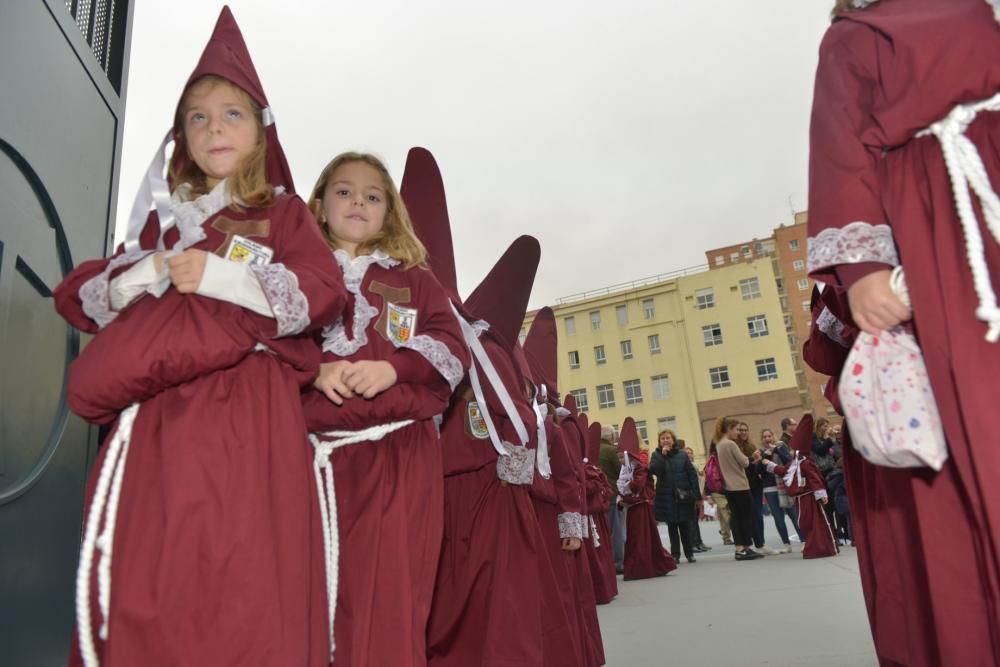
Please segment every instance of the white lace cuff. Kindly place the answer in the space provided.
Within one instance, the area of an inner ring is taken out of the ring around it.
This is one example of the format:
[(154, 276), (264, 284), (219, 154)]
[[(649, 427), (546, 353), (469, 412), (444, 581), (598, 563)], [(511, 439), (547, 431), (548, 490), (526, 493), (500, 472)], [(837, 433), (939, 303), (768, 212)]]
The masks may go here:
[(209, 252), (202, 279), (196, 291), (200, 295), (229, 302), (268, 317), (274, 317), (273, 311), (257, 277), (251, 270), (251, 265), (225, 260)]
[(873, 225), (863, 221), (855, 221), (842, 228), (827, 228), (814, 237), (808, 238), (808, 270), (813, 273), (818, 270), (843, 264), (855, 264), (867, 262), (874, 262), (897, 266), (899, 261), (891, 229), (887, 224)]
[(505, 449), (509, 452), (508, 456), (499, 456), (497, 462), (497, 475), (499, 479), (515, 485), (531, 485), (533, 478), (536, 451), (522, 446), (516, 446), (507, 442), (503, 442)]
[(576, 512), (571, 512), (567, 513), (561, 513), (557, 516), (560, 536), (562, 538), (574, 538), (581, 539), (585, 536), (584, 525), (584, 516)]
[(141, 250), (133, 253), (126, 253), (111, 259), (103, 271), (82, 284), (78, 293), (80, 299), (83, 312), (102, 329), (110, 323), (118, 314), (117, 309), (112, 309), (110, 275), (118, 267), (137, 262), (153, 251)]
[(417, 335), (411, 337), (407, 342), (397, 347), (413, 350), (423, 356), (448, 383), (451, 390), (455, 389), (462, 380), (465, 374), (465, 370), (459, 360), (455, 357), (444, 343), (426, 335)]
[(277, 324), (277, 337), (294, 335), (302, 332), (310, 324), (308, 299), (300, 289), (297, 276), (280, 263), (265, 265), (254, 265), (249, 268), (256, 277), (266, 297)]
[(850, 344), (846, 342), (843, 336), (844, 323), (838, 319), (825, 307), (816, 321), (817, 328), (829, 338), (846, 348), (851, 348)]
[(115, 311), (121, 311), (136, 298), (146, 292), (147, 288), (156, 282), (158, 278), (155, 267), (155, 258), (150, 254), (110, 281), (109, 292), (110, 308)]
[(814, 492), (814, 496), (817, 500), (828, 499), (828, 494), (826, 490), (821, 489)]

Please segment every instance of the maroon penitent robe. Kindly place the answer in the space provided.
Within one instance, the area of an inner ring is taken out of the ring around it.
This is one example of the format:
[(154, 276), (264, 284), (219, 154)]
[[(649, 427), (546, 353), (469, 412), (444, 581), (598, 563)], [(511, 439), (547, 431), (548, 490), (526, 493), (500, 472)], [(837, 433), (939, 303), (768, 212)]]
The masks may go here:
[[(530, 494), (535, 465), (536, 415), (524, 394), (523, 381), (506, 348), (487, 330), (478, 337), (516, 408), (529, 439), (527, 447), (521, 446), (519, 435), (490, 383), (483, 384), (487, 406), (480, 406), (467, 379), (459, 386), (444, 417), (441, 435), (444, 459), (444, 537), (428, 631), (428, 665), (500, 667), (522, 665), (526, 667), (543, 666), (542, 593), (538, 563), (542, 547)], [(493, 445), (481, 412), (486, 409), (510, 455), (501, 458)], [(478, 377), (486, 377), (481, 368)]]
[[(979, 0), (883, 0), (867, 8), (837, 16), (820, 48), (811, 131), (809, 265), (816, 279), (848, 286), (871, 269), (902, 265), (913, 307), (914, 332), (923, 352), (951, 455), (941, 471), (877, 469), (846, 449), (846, 473), (853, 520), (857, 526), (865, 592), (878, 655), (885, 665), (992, 665), (1000, 662), (1000, 452), (990, 444), (995, 440), (996, 377), (1000, 377), (1000, 344), (985, 341), (988, 325), (976, 317), (979, 303), (968, 256), (983, 256), (986, 282), (1000, 292), (1000, 245), (985, 224), (978, 195), (970, 194), (959, 173), (950, 174), (938, 137), (920, 132), (949, 115), (956, 106), (988, 99), (1000, 92), (1000, 28), (995, 19), (995, 4)], [(1000, 186), (1000, 114), (991, 110), (970, 111), (952, 127), (963, 137), (949, 154), (978, 152), (989, 185)], [(973, 223), (982, 239), (982, 251), (968, 246), (956, 206), (952, 175), (961, 197), (971, 196)]]
[[(812, 460), (807, 457), (798, 459), (798, 470), (794, 471), (790, 481), (786, 477), (785, 484), (788, 495), (798, 498), (799, 525), (805, 544), (802, 551), (803, 558), (807, 559), (834, 556), (839, 552), (829, 519), (821, 504), (823, 500), (830, 502), (823, 477)], [(774, 470), (774, 474), (784, 476), (795, 463), (788, 466), (777, 466)]]
[[(56, 308), (74, 326), (88, 332), (98, 331), (97, 321), (109, 321), (70, 368), (69, 399), (73, 410), (90, 421), (108, 424), (127, 406), (138, 403), (122, 481), (113, 543), (108, 641), (96, 640), (101, 665), (248, 664), (261, 666), (292, 659), (296, 664), (325, 665), (328, 652), (324, 612), (316, 613), (314, 591), (324, 580), (322, 564), (309, 568), (311, 550), (321, 547), (312, 477), (298, 390), (315, 376), (320, 354), (313, 340), (296, 335), (332, 321), (344, 304), (344, 288), (311, 213), (297, 197), (282, 194), (269, 209), (226, 208), (225, 184), (194, 202), (174, 205), (179, 224), (165, 235), (166, 245), (214, 251), (228, 247), (228, 229), (253, 229), (253, 241), (274, 251), (269, 264), (257, 267), (260, 282), (277, 316), (270, 319), (228, 302), (169, 288), (159, 298), (147, 293), (116, 313), (109, 308), (107, 279), (131, 264), (121, 251), (112, 258), (83, 263), (55, 291)], [(92, 574), (92, 628), (77, 628), (96, 637), (101, 620), (96, 572)], [(159, 227), (154, 213), (141, 236), (142, 248), (155, 248)], [(104, 446), (88, 483), (88, 511), (109, 447)], [(81, 660), (75, 644), (71, 664)]]
[(626, 537), (624, 567), (624, 580), (631, 580), (662, 576), (677, 568), (676, 560), (662, 546), (652, 507), (652, 500), (655, 496), (653, 481), (646, 466), (638, 458), (628, 455), (628, 461), (632, 467), (632, 477), (627, 490), (622, 496), (626, 509)]
[[(337, 406), (315, 389), (303, 398), (309, 431), (353, 431), (410, 419), (415, 422), (380, 439), (337, 448), (332, 453), (339, 535), (339, 564), (334, 634), (336, 646), (335, 662), (359, 667), (385, 665), (413, 666), (426, 664), (426, 631), (438, 561), (443, 521), (443, 491), (441, 445), (433, 418), (446, 409), (449, 397), (464, 375), (470, 359), (445, 292), (431, 272), (421, 267), (406, 269), (380, 251), (351, 259), (343, 250), (334, 251), (350, 296), (345, 316), (323, 331), (324, 362), (374, 360), (389, 361), (397, 371), (397, 383), (371, 400), (356, 396)], [(386, 628), (392, 628), (392, 641), (386, 641)]]
[(613, 557), (610, 529), (607, 516), (609, 507), (615, 496), (605, 474), (595, 465), (587, 463), (585, 467), (587, 503), (587, 510), (592, 522), (590, 535), (585, 544), (589, 561), (595, 596), (597, 604), (606, 604), (616, 597), (618, 593), (617, 580)]

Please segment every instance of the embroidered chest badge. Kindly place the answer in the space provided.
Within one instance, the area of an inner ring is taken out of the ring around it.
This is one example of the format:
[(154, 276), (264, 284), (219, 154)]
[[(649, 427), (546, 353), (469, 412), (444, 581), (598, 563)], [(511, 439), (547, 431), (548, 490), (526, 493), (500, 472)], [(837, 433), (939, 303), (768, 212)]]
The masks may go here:
[(226, 260), (239, 263), (247, 263), (253, 265), (266, 265), (270, 263), (274, 253), (273, 249), (238, 235), (233, 235), (224, 256)]
[(386, 333), (389, 340), (397, 345), (405, 345), (413, 337), (416, 327), (417, 313), (417, 309), (407, 308), (391, 303), (387, 303)]
[(467, 431), (469, 435), (477, 439), (489, 439), (489, 433), (483, 413), (476, 401), (469, 401), (467, 408)]

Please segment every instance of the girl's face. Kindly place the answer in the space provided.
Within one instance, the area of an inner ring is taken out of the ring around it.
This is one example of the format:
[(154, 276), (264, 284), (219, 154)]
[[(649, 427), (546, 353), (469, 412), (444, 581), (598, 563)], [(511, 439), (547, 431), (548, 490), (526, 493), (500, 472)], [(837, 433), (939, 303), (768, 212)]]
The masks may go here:
[(739, 425), (735, 424), (726, 431), (726, 437), (731, 440), (737, 441), (739, 436)]
[(769, 447), (775, 442), (775, 438), (773, 432), (769, 431), (763, 431), (761, 435), (761, 442), (764, 447)]
[(825, 438), (830, 427), (826, 424), (822, 424), (818, 429), (818, 437), (821, 439)]
[(737, 426), (737, 437), (742, 441), (747, 440), (749, 436), (749, 429), (748, 425), (741, 424)]
[(338, 246), (354, 257), (358, 247), (382, 230), (387, 212), (387, 198), (382, 175), (374, 168), (365, 162), (355, 161), (342, 164), (332, 173), (324, 191), (322, 206), (326, 225)]
[(225, 81), (201, 80), (192, 85), (185, 94), (183, 104), (183, 131), (189, 155), (205, 175), (207, 187), (213, 188), (222, 180), (234, 174), (240, 161), (254, 150), (260, 138), (258, 124), (248, 97), (241, 89)]
[(661, 448), (672, 448), (674, 444), (674, 440), (673, 436), (669, 433), (662, 433), (659, 438), (659, 444)]

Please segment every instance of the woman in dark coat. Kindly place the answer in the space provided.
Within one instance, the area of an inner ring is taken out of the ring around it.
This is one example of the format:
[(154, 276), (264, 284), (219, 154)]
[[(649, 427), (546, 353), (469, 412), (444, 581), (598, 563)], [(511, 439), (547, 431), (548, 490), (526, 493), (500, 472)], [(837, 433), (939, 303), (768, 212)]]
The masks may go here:
[(658, 436), (659, 449), (654, 451), (649, 466), (650, 470), (657, 478), (654, 508), (656, 520), (667, 524), (672, 555), (678, 562), (682, 544), (685, 557), (689, 563), (695, 562), (691, 533), (693, 523), (697, 520), (696, 511), (696, 501), (701, 498), (697, 472), (683, 448), (672, 431), (668, 429), (660, 432)]

